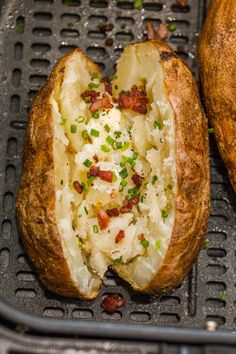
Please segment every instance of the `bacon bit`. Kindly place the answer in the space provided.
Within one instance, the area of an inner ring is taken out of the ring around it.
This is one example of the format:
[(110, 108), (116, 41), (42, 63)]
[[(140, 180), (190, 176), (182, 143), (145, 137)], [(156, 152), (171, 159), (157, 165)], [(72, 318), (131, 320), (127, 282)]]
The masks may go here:
[(122, 296), (118, 294), (111, 294), (109, 295), (108, 295), (103, 299), (102, 306), (107, 312), (111, 314), (113, 313), (119, 308), (123, 306), (124, 306), (125, 302)]
[(107, 213), (110, 217), (115, 216), (113, 217), (118, 217), (120, 213), (118, 208), (111, 208), (113, 209), (109, 209), (106, 211)]
[(96, 154), (93, 156), (93, 160), (97, 163), (99, 160), (97, 155)]
[(107, 77), (103, 77), (100, 81), (102, 84), (103, 82), (105, 86), (105, 90), (108, 94), (112, 96), (112, 85), (110, 79)]
[(91, 103), (93, 103), (97, 101), (97, 99), (100, 95), (100, 93), (95, 91), (96, 90), (88, 90), (84, 91), (81, 95), (81, 97), (84, 99), (89, 98)]
[(100, 109), (101, 111), (101, 109), (106, 110), (104, 109), (109, 109), (113, 108), (113, 104), (111, 104), (109, 97), (106, 93), (104, 94), (102, 99), (97, 100), (91, 104), (89, 108), (90, 112), (94, 112)]
[(130, 208), (129, 208), (125, 206), (121, 207), (119, 211), (120, 211), (121, 214), (129, 213), (130, 212)]
[(125, 234), (124, 230), (120, 230), (116, 236), (115, 239), (115, 243), (119, 243), (125, 236)]
[(98, 166), (92, 165), (89, 170), (90, 175), (94, 176), (98, 176), (99, 175), (100, 167)]
[(177, 0), (177, 4), (181, 6), (181, 7), (185, 7), (187, 5), (188, 1), (189, 0)]
[(105, 41), (105, 45), (109, 47), (111, 47), (112, 46), (114, 42), (112, 38), (107, 38)]
[(165, 23), (160, 23), (156, 31), (157, 38), (162, 39), (160, 40), (164, 40), (166, 39), (168, 35), (168, 31), (167, 26)]
[(83, 188), (79, 182), (78, 181), (74, 181), (73, 184), (74, 189), (80, 194), (84, 193), (83, 192)]
[(149, 100), (146, 95), (146, 91), (145, 88), (141, 87), (139, 88), (135, 85), (134, 84), (130, 91), (124, 91), (119, 93), (118, 104), (121, 109), (130, 109), (134, 111), (142, 114), (146, 114), (147, 112), (146, 104), (150, 101)]
[(113, 96), (113, 101), (114, 103), (118, 103), (118, 99), (114, 97)]
[(77, 153), (76, 152), (76, 151), (70, 144), (67, 148), (68, 153), (73, 154)]
[(138, 205), (139, 201), (139, 196), (137, 196), (133, 198), (129, 201), (132, 203), (132, 206)]
[(101, 179), (103, 180), (111, 183), (113, 179), (113, 175), (112, 171), (110, 171), (100, 170), (98, 174)]
[(107, 32), (112, 31), (112, 30), (114, 27), (115, 26), (111, 23), (105, 24), (106, 23), (102, 24), (99, 24), (98, 27), (99, 31), (103, 33)]
[(140, 241), (145, 240), (144, 234), (142, 232), (138, 237), (138, 238)]
[(131, 178), (136, 187), (139, 189), (142, 183), (142, 180), (144, 178), (136, 173), (131, 177)]
[(109, 217), (106, 211), (105, 211), (101, 208), (100, 207), (97, 209), (98, 217), (98, 223), (100, 227), (101, 230), (105, 229), (108, 226), (110, 218)]
[(148, 40), (152, 40), (156, 38), (156, 34), (153, 23), (151, 22), (147, 22), (146, 25), (147, 34), (147, 38)]

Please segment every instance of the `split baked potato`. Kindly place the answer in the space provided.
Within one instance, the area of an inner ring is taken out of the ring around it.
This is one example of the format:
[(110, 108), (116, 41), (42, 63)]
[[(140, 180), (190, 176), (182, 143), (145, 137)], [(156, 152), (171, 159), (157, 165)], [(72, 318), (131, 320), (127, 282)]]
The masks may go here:
[(159, 41), (149, 41), (128, 46), (118, 62), (117, 71), (111, 82), (102, 77), (98, 66), (93, 63), (77, 48), (59, 61), (46, 84), (35, 98), (30, 112), (23, 152), (23, 171), (17, 203), (17, 211), (21, 235), (28, 254), (38, 270), (41, 279), (48, 289), (65, 296), (76, 296), (86, 299), (96, 298), (107, 268), (111, 267), (136, 290), (151, 294), (158, 294), (176, 287), (186, 275), (201, 249), (208, 222), (210, 195), (207, 124), (200, 102), (196, 84), (186, 64), (176, 56), (169, 46)]
[(222, 157), (228, 170), (229, 175), (234, 190), (236, 193), (236, 66), (235, 62), (236, 52), (236, 0), (212, 0), (208, 10), (207, 17), (200, 37), (199, 48), (199, 57), (201, 72), (201, 77), (206, 109), (211, 124), (215, 132), (215, 137)]

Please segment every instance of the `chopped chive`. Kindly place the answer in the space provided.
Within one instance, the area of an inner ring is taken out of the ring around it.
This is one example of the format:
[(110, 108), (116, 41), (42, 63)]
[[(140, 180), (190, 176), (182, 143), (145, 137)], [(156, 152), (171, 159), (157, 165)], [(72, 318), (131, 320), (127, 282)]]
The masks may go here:
[(144, 202), (144, 198), (145, 198), (143, 194), (140, 199), (142, 203)]
[(128, 171), (126, 167), (124, 167), (119, 173), (119, 175), (123, 178), (127, 178), (128, 176)]
[(87, 206), (84, 206), (84, 210), (87, 215), (88, 215), (88, 211), (86, 207)]
[(127, 184), (127, 181), (124, 179), (122, 179), (120, 183), (120, 186), (119, 191), (123, 191), (123, 190)]
[(176, 31), (176, 27), (177, 28), (175, 23), (169, 23), (168, 26), (168, 31), (172, 32)]
[(122, 132), (120, 131), (115, 131), (114, 134), (116, 137), (117, 138), (119, 138), (121, 136)]
[(93, 164), (92, 163), (89, 159), (86, 159), (83, 163), (84, 166), (89, 167)]
[(114, 140), (111, 136), (107, 136), (106, 141), (109, 145), (113, 146), (114, 142)]
[(99, 76), (98, 72), (94, 72), (92, 75), (92, 80), (98, 79), (99, 77)]
[(160, 130), (161, 130), (163, 126), (162, 122), (156, 120), (155, 122), (154, 120), (154, 127), (159, 129)]
[(174, 185), (168, 184), (167, 187), (167, 189), (172, 190), (173, 186)]
[(99, 113), (96, 111), (92, 113), (92, 117), (95, 119), (99, 119)]
[(207, 250), (209, 246), (209, 241), (207, 240), (205, 240), (203, 245), (203, 249)]
[(155, 184), (158, 179), (158, 178), (155, 174), (152, 178), (152, 182), (151, 182), (153, 186)]
[(131, 195), (129, 196), (131, 199), (137, 196), (138, 191), (139, 190), (135, 187), (128, 189), (128, 193)]
[(161, 240), (157, 240), (155, 243), (155, 248), (158, 250), (162, 249), (161, 248)]
[(77, 126), (73, 124), (71, 124), (70, 128), (70, 132), (73, 134), (75, 134), (77, 130)]
[(102, 151), (107, 153), (111, 151), (110, 150), (108, 146), (106, 145), (100, 145), (100, 148)]
[(121, 156), (122, 159), (125, 164), (130, 158), (127, 156)]
[(118, 257), (120, 258), (113, 259), (113, 264), (118, 264), (122, 263), (122, 256)]
[(108, 132), (110, 132), (110, 128), (108, 124), (107, 123), (104, 127), (104, 129)]
[(92, 82), (91, 82), (88, 84), (88, 88), (92, 90), (92, 89), (100, 87), (98, 86), (100, 85)]
[(87, 98), (85, 98), (84, 101), (87, 105), (88, 104), (90, 103), (90, 100)]
[(63, 185), (64, 181), (63, 182), (63, 178), (60, 182), (61, 185)]
[(90, 132), (90, 135), (94, 137), (99, 137), (99, 131), (95, 129), (92, 128)]
[(210, 134), (214, 134), (215, 133), (215, 129), (213, 128), (208, 128), (208, 133)]
[(93, 231), (94, 233), (98, 233), (99, 231), (98, 225), (93, 225)]
[(79, 248), (82, 248), (84, 244), (84, 240), (83, 242), (82, 238), (79, 238), (78, 240), (78, 244)]
[(134, 0), (134, 5), (133, 5), (135, 9), (140, 9), (142, 5), (144, 0)]
[(219, 298), (220, 301), (224, 302), (226, 299), (226, 294), (224, 293), (222, 293)]
[(137, 160), (138, 156), (138, 153), (136, 152), (134, 152), (132, 158), (133, 160)]
[(164, 209), (161, 210), (161, 215), (164, 220), (168, 217), (168, 214), (166, 210)]
[(89, 135), (87, 130), (83, 130), (82, 133), (82, 138), (86, 141), (90, 142), (91, 144), (91, 137)]
[(80, 116), (74, 120), (79, 123), (83, 123), (85, 121), (85, 117), (81, 116)]
[(128, 142), (124, 142), (123, 146), (121, 148), (122, 151), (126, 151), (129, 147), (129, 143)]
[(58, 123), (62, 126), (65, 125), (67, 120), (67, 119), (61, 116), (61, 121)]
[(93, 183), (96, 177), (89, 174), (88, 173), (87, 182), (88, 186), (94, 185), (93, 184)]
[(114, 171), (112, 173), (113, 177), (112, 181), (114, 184), (117, 180), (118, 179)]
[(148, 248), (149, 246), (149, 241), (145, 239), (143, 240), (141, 240), (140, 243), (144, 248)]
[(112, 77), (112, 80), (116, 80), (118, 78), (116, 74), (115, 73)]
[(114, 141), (112, 145), (112, 146), (114, 150), (121, 149), (122, 147), (122, 142), (118, 142)]
[(118, 85), (113, 86), (115, 87), (115, 90), (118, 90)]

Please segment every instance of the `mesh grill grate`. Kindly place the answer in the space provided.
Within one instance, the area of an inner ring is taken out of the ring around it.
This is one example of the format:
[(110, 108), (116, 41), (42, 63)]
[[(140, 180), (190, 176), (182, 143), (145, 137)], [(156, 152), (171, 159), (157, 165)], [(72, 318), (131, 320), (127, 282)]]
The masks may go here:
[[(40, 316), (52, 318), (149, 324), (167, 326), (194, 327), (202, 328), (206, 320), (215, 320), (222, 328), (231, 330), (236, 328), (235, 306), (236, 302), (235, 288), (236, 284), (235, 264), (236, 232), (235, 202), (233, 193), (228, 180), (227, 174), (211, 137), (212, 212), (209, 224), (206, 247), (201, 253), (191, 273), (181, 286), (172, 293), (157, 299), (135, 293), (120, 279), (112, 273), (107, 272), (107, 278), (98, 298), (90, 302), (73, 299), (66, 299), (50, 293), (39, 284), (36, 275), (23, 251), (16, 225), (14, 204), (21, 171), (21, 149), (24, 133), (28, 108), (33, 98), (46, 79), (49, 72), (55, 64), (59, 57), (78, 46), (100, 65), (104, 72), (110, 74), (114, 71), (114, 64), (125, 46), (131, 41), (145, 38), (145, 22), (151, 20), (157, 23), (164, 21), (176, 23), (177, 31), (170, 33), (169, 41), (179, 55), (186, 60), (197, 76), (197, 69), (195, 57), (196, 43), (201, 22), (203, 9), (203, 1), (189, 1), (189, 5), (184, 10), (177, 6), (175, 0), (157, 1), (145, 1), (142, 11), (133, 9), (132, 1), (76, 0), (34, 0), (8, 1), (3, 13), (1, 26), (3, 42), (2, 53), (2, 64), (0, 80), (2, 84), (1, 111), (2, 128), (0, 132), (1, 145), (0, 150), (1, 171), (0, 176), (0, 220), (1, 224), (0, 243), (0, 296), (15, 308)], [(126, 301), (125, 307), (110, 315), (103, 311), (100, 305), (105, 294), (113, 292), (121, 293)], [(112, 22), (115, 28), (107, 34), (100, 33), (97, 25), (102, 22)], [(105, 46), (106, 37), (110, 37), (115, 41), (112, 47)]]

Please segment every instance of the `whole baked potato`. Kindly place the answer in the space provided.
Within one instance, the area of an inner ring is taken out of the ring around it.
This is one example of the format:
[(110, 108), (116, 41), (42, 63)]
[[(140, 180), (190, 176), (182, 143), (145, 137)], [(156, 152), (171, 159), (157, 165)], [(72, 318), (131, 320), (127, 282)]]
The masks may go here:
[(206, 109), (211, 124), (215, 131), (215, 137), (222, 157), (228, 170), (230, 179), (235, 192), (236, 192), (236, 65), (235, 61), (236, 53), (236, 0), (212, 0), (208, 10), (207, 17), (200, 37), (199, 48), (199, 57), (201, 72), (201, 77)]
[(118, 63), (112, 82), (102, 77), (98, 66), (93, 63), (77, 48), (59, 61), (46, 84), (35, 98), (30, 112), (23, 152), (23, 173), (17, 203), (19, 225), (26, 250), (38, 270), (41, 279), (48, 289), (65, 296), (78, 296), (85, 299), (95, 298), (107, 269), (111, 267), (136, 290), (152, 294), (158, 294), (176, 287), (186, 275), (201, 249), (207, 226), (210, 199), (207, 124), (200, 102), (196, 84), (187, 66), (174, 53), (168, 45), (158, 41), (150, 41), (131, 45), (125, 49)]

